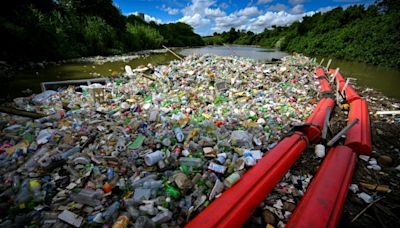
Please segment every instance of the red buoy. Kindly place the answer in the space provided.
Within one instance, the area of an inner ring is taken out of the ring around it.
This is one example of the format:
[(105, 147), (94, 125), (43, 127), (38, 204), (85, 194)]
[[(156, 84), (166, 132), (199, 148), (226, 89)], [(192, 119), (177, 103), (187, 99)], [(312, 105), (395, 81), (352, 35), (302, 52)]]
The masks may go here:
[(318, 142), (321, 138), (321, 132), (323, 128), (326, 114), (328, 106), (329, 108), (330, 106), (330, 112), (332, 112), (335, 102), (332, 98), (324, 98), (319, 101), (312, 114), (306, 119), (306, 123), (311, 125), (302, 130), (304, 131), (302, 132), (306, 135), (310, 142)]
[(370, 155), (372, 151), (371, 135), (370, 128), (370, 122), (369, 117), (368, 106), (367, 102), (363, 99), (359, 99), (350, 103), (350, 109), (348, 117), (348, 123), (350, 123), (356, 119), (359, 119), (358, 123), (353, 126), (347, 133), (345, 143), (345, 145), (353, 149), (356, 153), (366, 155)]
[(297, 206), (290, 219), (286, 227), (300, 228), (321, 227), (337, 227), (340, 219), (348, 189), (355, 167), (357, 158), (356, 154), (349, 147), (343, 146), (338, 146), (330, 149), (327, 156), (324, 160), (308, 188), (305, 194)]

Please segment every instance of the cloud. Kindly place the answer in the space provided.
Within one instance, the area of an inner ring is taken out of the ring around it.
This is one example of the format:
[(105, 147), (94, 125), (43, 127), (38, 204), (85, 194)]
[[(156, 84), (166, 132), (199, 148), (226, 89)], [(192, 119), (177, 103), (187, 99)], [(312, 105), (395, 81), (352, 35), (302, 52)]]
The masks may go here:
[(205, 15), (209, 17), (221, 17), (226, 15), (226, 13), (222, 11), (218, 8), (215, 9), (207, 8), (205, 10)]
[(247, 21), (248, 23), (248, 18), (245, 16), (239, 16), (236, 14), (230, 14), (230, 15), (222, 17), (219, 17), (215, 19), (215, 27), (212, 28), (213, 31), (218, 31), (218, 32), (226, 30), (232, 27), (238, 27), (246, 25)]
[(304, 13), (304, 6), (301, 4), (295, 6), (291, 9), (290, 13), (295, 14), (300, 14)]
[(261, 12), (257, 9), (259, 8), (252, 6), (254, 7), (247, 7), (238, 11), (237, 14), (240, 16), (255, 16), (261, 14)]
[(301, 21), (304, 16), (310, 16), (315, 13), (313, 11), (301, 14), (297, 14), (297, 15), (289, 13), (283, 11), (277, 12), (273, 12), (269, 11), (262, 15), (261, 15), (253, 20), (248, 29), (254, 32), (260, 32), (262, 31), (266, 28), (270, 28), (274, 25), (279, 26), (287, 26), (291, 24), (296, 21)]
[(316, 10), (317, 12), (321, 12), (322, 13), (327, 12), (335, 8), (331, 6), (326, 6), (328, 7), (322, 7)]
[(205, 25), (209, 23), (210, 21), (210, 20), (203, 17), (198, 13), (197, 13), (193, 15), (187, 15), (180, 19), (178, 21), (186, 23), (190, 25), (194, 28), (197, 28)]
[(164, 4), (161, 9), (162, 10), (166, 12), (170, 15), (175, 15), (179, 13), (179, 10), (174, 8), (168, 7)]
[[(162, 20), (159, 19), (146, 14), (144, 14), (144, 19), (146, 22), (150, 22), (153, 21), (157, 23), (157, 24), (161, 24), (163, 23)], [(129, 15), (134, 15), (138, 16), (139, 14), (139, 12), (135, 11), (137, 12), (133, 12), (127, 14)]]
[(287, 6), (283, 4), (277, 3), (278, 4), (272, 5), (267, 9), (270, 11), (284, 11), (288, 8)]
[(305, 2), (305, 0), (289, 0), (289, 3), (293, 5), (296, 5), (301, 4)]
[(206, 8), (209, 8), (216, 2), (212, 0), (192, 0), (190, 4), (181, 10), (185, 17), (186, 16), (197, 14), (203, 15), (206, 13), (204, 12)]
[(274, 0), (258, 0), (257, 3), (258, 4), (266, 4), (271, 2)]

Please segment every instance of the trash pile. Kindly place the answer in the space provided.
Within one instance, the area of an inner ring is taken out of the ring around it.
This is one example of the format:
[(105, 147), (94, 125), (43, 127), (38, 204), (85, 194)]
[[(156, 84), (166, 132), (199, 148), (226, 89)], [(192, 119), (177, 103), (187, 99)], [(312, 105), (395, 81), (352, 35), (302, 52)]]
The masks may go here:
[(205, 56), (187, 56), (184, 61), (173, 61), (168, 65), (135, 70), (129, 76), (114, 78), (105, 85), (96, 84), (44, 92), (34, 96), (16, 98), (12, 105), (17, 108), (49, 115), (35, 120), (1, 113), (0, 124), (0, 225), (39, 225), (45, 227), (66, 224), (74, 226), (109, 224), (115, 227), (127, 227), (182, 226), (240, 179), (247, 169), (253, 166), (289, 132), (292, 124), (301, 123), (313, 110), (319, 88), (313, 78), (313, 63), (306, 57), (297, 55), (283, 58), (280, 65), (268, 65), (254, 60), (235, 57)]

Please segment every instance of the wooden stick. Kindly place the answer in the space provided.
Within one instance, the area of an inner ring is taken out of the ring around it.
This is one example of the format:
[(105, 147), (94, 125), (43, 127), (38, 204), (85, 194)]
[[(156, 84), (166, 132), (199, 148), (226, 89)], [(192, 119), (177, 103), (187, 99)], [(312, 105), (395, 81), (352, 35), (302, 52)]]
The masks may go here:
[(350, 78), (347, 78), (347, 79), (343, 88), (341, 92), (343, 95), (344, 93), (344, 92), (348, 85), (350, 80)]
[(368, 205), (354, 217), (351, 221), (352, 224), (355, 220), (356, 220), (369, 208), (374, 204), (384, 198), (385, 197), (380, 197), (382, 198), (379, 198), (375, 200)]
[(324, 125), (322, 131), (322, 139), (325, 140), (327, 135), (327, 133), (329, 126), (329, 121), (330, 117), (331, 107), (327, 107), (326, 110), (326, 114), (324, 122)]
[(332, 83), (336, 77), (340, 69), (341, 68), (336, 68), (335, 72), (331, 77), (333, 78), (330, 79), (330, 83)]
[(176, 57), (181, 60), (183, 60), (183, 58), (182, 57), (178, 55), (170, 49), (163, 45), (161, 46), (171, 53)]
[(379, 115), (400, 115), (400, 110), (397, 110), (393, 111), (377, 111), (376, 114)]
[(8, 107), (0, 107), (0, 112), (6, 113), (9, 114), (17, 115), (31, 118), (35, 119), (40, 118), (47, 116), (47, 115), (39, 113), (22, 110)]
[(359, 120), (358, 118), (356, 119), (351, 123), (344, 128), (336, 135), (327, 143), (327, 146), (331, 147), (332, 146), (339, 140), (341, 136), (345, 134), (348, 130), (356, 124), (357, 124)]
[(328, 63), (327, 64), (326, 68), (328, 71), (331, 64), (332, 60), (333, 59), (329, 59)]

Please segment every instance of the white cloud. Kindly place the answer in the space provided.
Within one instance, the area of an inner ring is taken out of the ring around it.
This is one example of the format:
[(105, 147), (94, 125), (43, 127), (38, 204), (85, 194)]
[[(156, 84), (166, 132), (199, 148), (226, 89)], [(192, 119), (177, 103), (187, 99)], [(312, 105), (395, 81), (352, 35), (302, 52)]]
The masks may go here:
[(192, 0), (191, 3), (181, 10), (183, 17), (177, 21), (186, 23), (190, 25), (195, 29), (199, 29), (199, 28), (204, 26), (209, 23), (210, 23), (210, 19), (206, 18), (207, 17), (206, 12), (206, 9), (211, 9), (207, 11), (207, 12), (216, 14), (221, 13), (209, 8), (216, 2), (212, 0)]
[(260, 14), (261, 12), (257, 9), (259, 8), (252, 6), (254, 7), (247, 7), (238, 11), (237, 14), (240, 16), (255, 16)]
[(215, 9), (207, 8), (205, 10), (205, 15), (211, 17), (221, 17), (226, 15), (225, 12), (222, 11), (218, 8)]
[[(227, 15), (223, 8), (229, 6), (227, 1), (225, 6), (219, 4), (215, 4), (217, 0), (193, 0), (180, 11), (184, 16), (177, 21), (186, 23), (192, 26), (195, 32), (204, 35), (208, 35), (214, 32), (221, 32), (226, 31), (233, 27), (234, 29), (245, 30), (256, 32), (261, 32), (266, 28), (270, 28), (274, 25), (279, 26), (287, 26), (296, 21), (301, 21), (303, 17), (307, 15), (309, 16), (315, 13), (314, 11), (304, 13), (304, 7), (301, 3), (305, 0), (289, 0), (291, 4), (301, 2), (297, 4), (293, 4), (293, 8), (288, 11), (288, 6), (278, 3), (269, 7), (267, 12), (263, 12), (254, 6), (249, 6), (238, 10)], [(256, 3), (263, 2), (272, 2), (269, 0), (260, 0)]]
[(218, 31), (218, 32), (226, 30), (232, 28), (230, 27), (234, 27), (234, 28), (246, 25), (248, 21), (248, 18), (245, 16), (239, 16), (235, 14), (230, 14), (230, 15), (222, 17), (219, 17), (215, 19), (215, 27), (212, 28), (213, 31)]
[(185, 17), (186, 16), (197, 14), (204, 15), (204, 12), (206, 8), (209, 8), (216, 2), (212, 0), (192, 0), (191, 4), (190, 4), (181, 10)]
[(209, 23), (210, 21), (210, 20), (203, 17), (199, 14), (197, 13), (193, 15), (189, 15), (182, 17), (184, 18), (179, 19), (178, 21), (186, 23), (190, 25), (194, 28), (197, 28), (205, 25)]
[[(159, 19), (146, 14), (144, 14), (144, 19), (146, 22), (150, 22), (153, 21), (157, 23), (157, 24), (161, 24), (163, 23), (162, 20)], [(139, 12), (131, 12), (133, 13), (128, 13), (128, 15), (134, 15), (138, 16), (139, 14)]]
[(326, 6), (328, 7), (322, 7), (316, 10), (317, 12), (321, 12), (322, 13), (327, 12), (335, 8), (331, 6)]
[(296, 5), (301, 4), (305, 2), (305, 0), (289, 0), (289, 3), (293, 5)]
[(300, 14), (304, 13), (304, 6), (301, 4), (295, 6), (291, 9), (290, 13), (295, 14)]
[(264, 30), (266, 28), (270, 28), (274, 25), (279, 26), (287, 26), (291, 24), (296, 21), (301, 21), (303, 17), (307, 15), (309, 16), (315, 13), (313, 12), (309, 12), (301, 14), (296, 14), (298, 15), (288, 13), (283, 11), (277, 12), (273, 12), (269, 11), (264, 14), (260, 16), (253, 20), (248, 29), (254, 32), (260, 32)]
[(144, 16), (145, 21), (148, 22), (153, 21), (157, 23), (158, 24), (162, 24), (162, 21), (161, 20), (146, 14)]
[(179, 13), (179, 10), (174, 8), (168, 7), (164, 4), (161, 9), (166, 12), (170, 15), (175, 15)]
[(278, 4), (272, 5), (267, 9), (270, 11), (284, 11), (288, 8), (287, 6), (283, 4), (277, 3)]
[(266, 4), (271, 2), (274, 0), (258, 0), (257, 3), (258, 4)]

